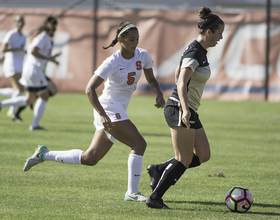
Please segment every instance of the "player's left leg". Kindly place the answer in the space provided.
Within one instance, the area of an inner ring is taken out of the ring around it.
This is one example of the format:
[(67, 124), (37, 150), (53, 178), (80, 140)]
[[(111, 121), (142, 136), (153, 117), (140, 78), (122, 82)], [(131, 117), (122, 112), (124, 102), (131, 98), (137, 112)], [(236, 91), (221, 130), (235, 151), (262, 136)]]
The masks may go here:
[(8, 97), (12, 97), (14, 91), (13, 88), (9, 87), (5, 88), (0, 88), (0, 95), (3, 96)]
[(202, 128), (195, 130), (195, 141), (194, 154), (198, 156), (197, 157), (193, 162), (192, 168), (193, 167), (197, 166), (201, 163), (207, 162), (210, 158), (211, 154), (210, 150), (210, 146), (204, 129), (202, 126)]
[[(175, 154), (175, 159), (170, 162), (163, 172), (159, 181), (146, 203), (148, 207), (155, 208), (166, 208), (162, 200), (162, 197), (168, 189), (178, 181), (185, 171), (187, 167), (192, 161), (192, 154), (194, 146), (195, 138), (195, 129), (192, 128), (188, 129), (184, 127), (170, 127), (171, 134), (173, 146)], [(162, 204), (159, 206), (156, 204)]]
[(81, 150), (77, 149), (70, 150), (66, 151), (51, 151), (43, 145), (39, 146), (31, 157), (27, 159), (23, 169), (24, 171), (28, 171), (30, 169), (34, 166), (45, 161), (53, 161), (68, 164), (81, 164), (91, 166), (96, 165), (98, 161), (102, 159), (108, 151), (109, 151), (113, 144), (107, 137), (104, 131), (96, 131), (94, 135), (91, 143), (89, 147), (85, 152)]
[[(206, 134), (199, 118), (198, 114), (197, 113), (195, 120), (195, 141), (192, 160), (190, 164), (189, 164), (187, 168), (192, 168), (196, 167), (210, 159), (210, 149), (208, 140)], [(167, 161), (160, 164), (152, 164), (148, 166), (147, 170), (150, 177), (150, 187), (154, 190), (162, 174), (165, 169), (175, 158), (171, 158), (171, 159)]]
[(124, 200), (127, 201), (146, 201), (148, 198), (140, 194), (138, 188), (139, 183), (142, 172), (143, 160), (143, 155), (145, 151), (146, 147), (146, 142), (134, 124), (129, 120), (123, 120), (125, 121), (120, 121), (113, 123), (114, 127), (109, 131), (116, 139), (130, 147), (131, 151), (128, 158), (128, 185)]
[[(16, 97), (21, 95), (24, 90), (24, 88), (19, 82), (20, 76), (21, 78), (21, 73), (15, 73), (14, 75), (9, 77), (11, 85), (13, 89), (13, 93), (12, 98)], [(14, 114), (17, 108), (16, 106), (10, 106), (9, 111), (8, 109), (7, 115), (8, 117), (12, 117)]]
[[(49, 97), (53, 97), (56, 93), (57, 95), (58, 90), (56, 86), (51, 79), (48, 78), (48, 83), (47, 90), (48, 88)], [(22, 111), (27, 107), (25, 106), (20, 106), (22, 107), (18, 107), (18, 108), (15, 112), (12, 118), (12, 120), (17, 121), (22, 121), (22, 120), (20, 115)], [(33, 109), (33, 104), (32, 105), (31, 103), (30, 108)], [(38, 106), (40, 106), (39, 103), (40, 103), (39, 101)]]

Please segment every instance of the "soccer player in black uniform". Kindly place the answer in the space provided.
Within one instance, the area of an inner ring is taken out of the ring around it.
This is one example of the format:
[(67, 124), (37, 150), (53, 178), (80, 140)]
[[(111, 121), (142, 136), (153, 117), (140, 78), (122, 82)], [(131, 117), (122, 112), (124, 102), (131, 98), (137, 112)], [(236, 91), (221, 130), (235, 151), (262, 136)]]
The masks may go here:
[(181, 58), (179, 66), (176, 70), (176, 87), (174, 91), (167, 101), (165, 107), (164, 112), (167, 123), (170, 128), (175, 157), (161, 164), (157, 165), (153, 164), (148, 167), (148, 172), (150, 176), (150, 182), (153, 192), (146, 202), (147, 207), (162, 209), (169, 209), (169, 207), (163, 203), (162, 197), (167, 190), (178, 181), (187, 168), (195, 167), (210, 159), (210, 149), (207, 137), (198, 116), (197, 111), (199, 107), (203, 89), (207, 81), (210, 77), (210, 70), (207, 58), (207, 48), (216, 46), (217, 42), (223, 38), (224, 22), (207, 7), (203, 7), (198, 11), (199, 17), (198, 25), (199, 31), (199, 37), (191, 43), (185, 50)]

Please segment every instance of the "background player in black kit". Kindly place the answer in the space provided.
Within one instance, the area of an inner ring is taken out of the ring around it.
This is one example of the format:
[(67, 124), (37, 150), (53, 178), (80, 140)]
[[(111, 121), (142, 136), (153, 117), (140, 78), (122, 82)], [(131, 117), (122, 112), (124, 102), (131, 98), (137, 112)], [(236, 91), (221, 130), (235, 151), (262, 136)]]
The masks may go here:
[(202, 7), (199, 11), (199, 19), (198, 23), (199, 33), (197, 40), (193, 41), (186, 49), (181, 57), (180, 64), (176, 71), (176, 87), (174, 91), (167, 101), (165, 107), (164, 112), (166, 120), (170, 128), (175, 157), (161, 164), (155, 165), (153, 164), (148, 167), (148, 172), (150, 176), (150, 182), (153, 192), (146, 202), (147, 206), (152, 208), (169, 209), (163, 202), (162, 197), (167, 190), (178, 181), (187, 168), (195, 167), (210, 159), (210, 149), (207, 137), (200, 121), (197, 113), (204, 87), (211, 74), (209, 64), (206, 56), (207, 52), (207, 48), (216, 46), (217, 42), (223, 38), (222, 34), (224, 30), (224, 22), (207, 7)]

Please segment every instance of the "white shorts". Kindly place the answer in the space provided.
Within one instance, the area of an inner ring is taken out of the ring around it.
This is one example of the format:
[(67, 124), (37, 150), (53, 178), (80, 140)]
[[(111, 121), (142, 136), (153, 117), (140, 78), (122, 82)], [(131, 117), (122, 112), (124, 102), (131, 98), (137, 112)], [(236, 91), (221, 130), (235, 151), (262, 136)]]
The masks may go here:
[[(129, 118), (127, 114), (127, 111), (128, 103), (122, 104), (116, 102), (112, 100), (102, 99), (104, 98), (100, 97), (99, 100), (107, 115), (110, 118), (111, 122), (116, 122), (126, 120), (130, 119)], [(104, 131), (109, 139), (110, 141), (114, 143), (116, 140), (109, 132), (105, 131), (104, 127), (100, 120), (100, 116), (94, 108), (94, 121), (93, 123), (96, 128), (96, 131)]]
[(43, 87), (48, 85), (48, 82), (44, 73), (42, 69), (39, 67), (35, 65), (24, 65), (23, 69), (22, 76), (19, 82), (24, 86), (27, 87)]
[(18, 62), (19, 63), (14, 63), (15, 61), (14, 62), (9, 60), (7, 60), (5, 59), (3, 64), (3, 68), (4, 76), (7, 78), (14, 76), (17, 73), (22, 73), (22, 61)]

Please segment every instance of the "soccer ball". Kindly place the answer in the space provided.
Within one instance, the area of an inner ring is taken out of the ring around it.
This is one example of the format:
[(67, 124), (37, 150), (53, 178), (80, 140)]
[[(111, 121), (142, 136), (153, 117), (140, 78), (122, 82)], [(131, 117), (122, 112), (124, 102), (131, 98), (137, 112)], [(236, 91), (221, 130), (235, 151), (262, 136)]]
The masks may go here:
[(228, 209), (234, 212), (237, 212), (242, 213), (247, 212), (250, 208), (253, 202), (252, 194), (250, 192), (247, 188), (241, 186), (237, 186), (232, 188), (227, 192), (225, 199), (226, 207), (227, 205)]

